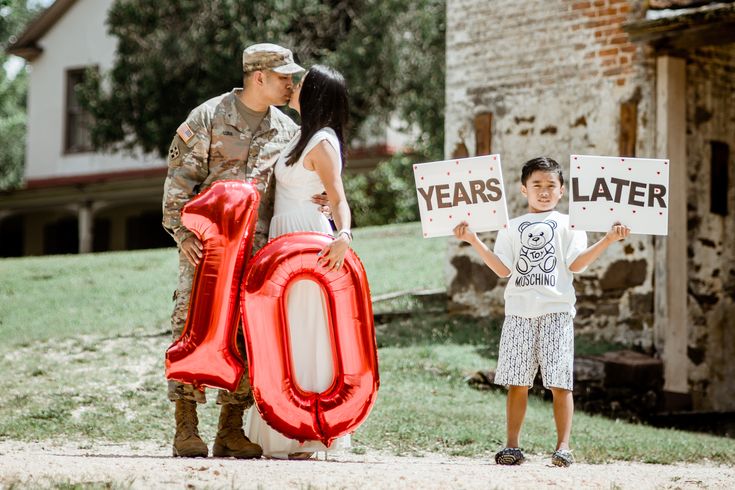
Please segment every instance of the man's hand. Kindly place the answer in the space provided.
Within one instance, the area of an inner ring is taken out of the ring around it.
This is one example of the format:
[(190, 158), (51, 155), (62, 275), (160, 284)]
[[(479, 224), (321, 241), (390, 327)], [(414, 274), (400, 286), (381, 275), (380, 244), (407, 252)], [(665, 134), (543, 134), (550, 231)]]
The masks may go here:
[(331, 208), (326, 193), (322, 193), (324, 194), (319, 194), (313, 195), (311, 199), (313, 203), (318, 204), (319, 206), (319, 211), (325, 215), (328, 219), (332, 218)]
[(196, 267), (199, 263), (203, 255), (203, 245), (197, 237), (193, 236), (186, 239), (181, 243), (180, 247), (181, 251), (189, 261), (192, 265)]

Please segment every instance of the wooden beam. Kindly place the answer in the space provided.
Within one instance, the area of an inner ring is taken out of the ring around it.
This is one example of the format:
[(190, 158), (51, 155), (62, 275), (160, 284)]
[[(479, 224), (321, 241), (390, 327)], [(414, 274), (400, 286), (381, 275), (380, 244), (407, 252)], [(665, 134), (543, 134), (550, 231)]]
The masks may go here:
[(657, 60), (656, 127), (656, 157), (669, 159), (669, 203), (668, 236), (655, 238), (654, 293), (655, 306), (654, 327), (656, 347), (664, 363), (664, 389), (671, 392), (689, 393), (688, 372), (690, 363), (687, 356), (688, 330), (687, 289), (688, 282), (687, 257), (687, 180), (686, 129), (686, 64), (684, 59), (661, 55)]

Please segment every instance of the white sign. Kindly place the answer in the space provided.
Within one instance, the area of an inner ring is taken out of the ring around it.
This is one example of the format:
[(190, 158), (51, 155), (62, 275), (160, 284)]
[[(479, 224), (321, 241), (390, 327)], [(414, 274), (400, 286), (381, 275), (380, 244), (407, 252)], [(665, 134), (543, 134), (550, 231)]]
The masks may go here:
[(607, 232), (616, 221), (628, 226), (634, 234), (668, 235), (669, 160), (658, 159), (573, 155), (570, 158), (570, 202), (569, 206), (570, 226), (578, 230)]
[(414, 165), (414, 174), (424, 237), (435, 237), (452, 235), (454, 227), (462, 221), (467, 221), (474, 232), (497, 230), (508, 226), (508, 216), (499, 155), (490, 155), (462, 159), (448, 160)]

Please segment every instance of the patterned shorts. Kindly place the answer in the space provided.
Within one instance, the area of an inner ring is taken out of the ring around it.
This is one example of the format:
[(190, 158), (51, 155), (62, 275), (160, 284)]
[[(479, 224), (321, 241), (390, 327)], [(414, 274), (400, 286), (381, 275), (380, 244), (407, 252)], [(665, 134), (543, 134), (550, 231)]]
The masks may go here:
[(567, 313), (552, 313), (532, 318), (513, 316), (506, 316), (501, 333), (498, 364), (494, 382), (499, 385), (532, 386), (537, 372), (540, 366), (544, 387), (573, 390), (574, 330), (572, 316)]

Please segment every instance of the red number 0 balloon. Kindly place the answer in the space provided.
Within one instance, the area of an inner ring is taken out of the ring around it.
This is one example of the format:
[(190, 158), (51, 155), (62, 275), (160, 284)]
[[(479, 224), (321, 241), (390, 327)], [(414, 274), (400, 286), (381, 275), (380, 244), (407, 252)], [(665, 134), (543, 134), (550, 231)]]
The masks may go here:
[[(298, 233), (282, 236), (270, 242), (248, 263), (260, 196), (251, 184), (240, 181), (219, 181), (188, 203), (182, 211), (182, 223), (202, 240), (204, 247), (203, 258), (196, 270), (185, 328), (181, 337), (166, 352), (166, 376), (200, 387), (207, 386), (235, 390), (244, 370), (235, 339), (239, 316), (242, 311), (250, 380), (259, 411), (267, 423), (288, 437), (299, 440), (321, 440), (328, 446), (332, 440), (355, 430), (367, 416), (374, 403), (379, 383), (376, 344), (370, 295), (366, 273), (358, 257), (350, 249), (339, 272), (328, 272), (317, 265), (317, 255), (333, 238), (317, 233)], [(289, 285), (300, 279), (310, 279), (319, 284), (325, 294), (331, 339), (334, 379), (330, 387), (322, 393), (308, 392), (299, 387), (294, 376), (291, 357), (286, 302)], [(242, 278), (247, 262), (247, 278)]]
[(248, 183), (237, 181), (219, 181), (185, 205), (182, 212), (182, 223), (202, 241), (204, 249), (202, 259), (196, 270), (193, 281), (189, 309), (183, 334), (166, 352), (166, 377), (201, 387), (206, 386), (222, 388), (232, 391), (236, 389), (244, 371), (244, 366), (236, 345), (237, 326), (240, 317), (239, 304), (239, 291), (245, 263), (251, 252), (259, 198), (257, 190)]
[[(340, 271), (328, 272), (317, 264), (318, 254), (333, 238), (319, 233), (295, 233), (279, 237), (260, 250), (248, 265), (248, 271), (241, 299), (245, 328), (250, 380), (259, 411), (267, 423), (286, 436), (299, 440), (321, 440), (327, 446), (337, 437), (354, 431), (367, 416), (374, 402), (379, 382), (376, 343), (370, 294), (365, 270), (356, 254), (349, 249)], [(294, 376), (291, 357), (286, 299), (289, 286), (299, 279), (310, 279), (319, 284), (325, 294), (331, 335), (334, 381), (328, 389), (321, 393), (305, 391), (298, 384)]]

